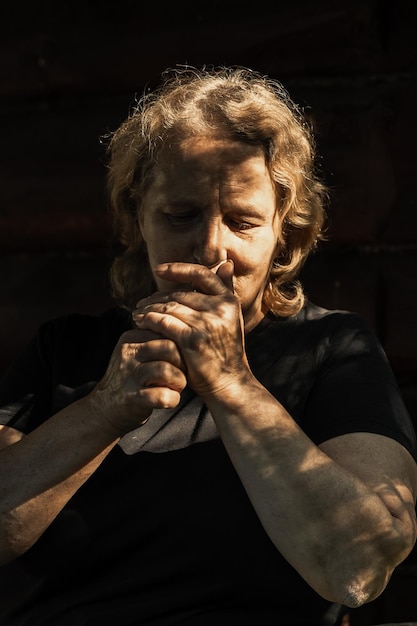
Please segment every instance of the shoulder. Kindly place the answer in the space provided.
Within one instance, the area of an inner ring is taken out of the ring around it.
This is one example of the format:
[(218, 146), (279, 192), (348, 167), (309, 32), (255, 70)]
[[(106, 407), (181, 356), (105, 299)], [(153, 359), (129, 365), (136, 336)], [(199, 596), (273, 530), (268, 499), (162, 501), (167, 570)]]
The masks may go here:
[(279, 375), (280, 380), (291, 385), (302, 380), (305, 388), (314, 384), (315, 380), (325, 372), (339, 366), (347, 361), (351, 363), (364, 359), (369, 363), (367, 356), (372, 353), (377, 361), (386, 360), (377, 338), (362, 318), (354, 313), (342, 310), (329, 310), (308, 302), (297, 315), (289, 317), (277, 317), (269, 313), (262, 321), (246, 338), (246, 351), (251, 366), (258, 375), (270, 376), (273, 369), (275, 378)]
[(72, 314), (52, 319), (42, 324), (23, 352), (17, 357), (0, 379), (0, 423), (9, 425), (22, 432), (29, 432), (51, 414), (66, 404), (81, 396), (103, 375), (114, 347), (120, 336), (131, 324), (129, 312), (116, 306), (100, 315)]
[(310, 302), (308, 302), (303, 308), (298, 315), (294, 316), (293, 322), (296, 326), (308, 328), (314, 330), (331, 334), (338, 331), (349, 330), (359, 330), (368, 332), (372, 332), (369, 325), (364, 318), (352, 311), (336, 309), (327, 309)]
[(343, 368), (348, 368), (350, 372), (366, 369), (376, 377), (382, 376), (386, 380), (392, 381), (393, 377), (392, 371), (382, 344), (375, 331), (367, 321), (357, 313), (344, 310), (328, 310), (309, 303), (301, 313), (299, 321), (296, 325), (303, 341), (309, 343), (315, 353), (318, 370), (329, 371), (343, 364)]
[(378, 345), (379, 341), (375, 333), (366, 320), (356, 313), (345, 310), (329, 310), (308, 302), (297, 315), (289, 317), (279, 317), (269, 314), (254, 332), (249, 335), (250, 342), (253, 343), (264, 340), (278, 342), (281, 346), (291, 343), (292, 345), (299, 344), (311, 350), (317, 349), (326, 351), (331, 349), (338, 350), (344, 346), (351, 349), (362, 347), (366, 344)]
[(356, 313), (344, 310), (331, 310), (320, 307), (312, 303), (307, 303), (297, 315), (285, 318), (268, 315), (258, 327), (248, 335), (246, 343), (249, 359), (255, 362), (259, 361), (272, 363), (277, 362), (281, 368), (284, 359), (287, 365), (292, 363), (297, 364), (297, 370), (308, 370), (315, 376), (346, 363), (362, 363), (364, 367), (373, 367), (378, 364), (377, 369), (381, 368), (386, 370), (388, 365), (387, 358), (379, 339), (366, 320)]

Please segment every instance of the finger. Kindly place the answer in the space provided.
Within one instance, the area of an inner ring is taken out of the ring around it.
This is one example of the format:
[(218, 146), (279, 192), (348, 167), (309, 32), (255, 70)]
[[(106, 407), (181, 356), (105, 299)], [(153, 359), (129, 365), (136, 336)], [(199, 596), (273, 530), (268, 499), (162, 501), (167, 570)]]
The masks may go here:
[(156, 409), (164, 409), (175, 408), (179, 404), (181, 397), (180, 392), (164, 387), (150, 387), (141, 389), (138, 394), (143, 401), (151, 408)]
[(183, 339), (191, 334), (192, 330), (190, 326), (184, 321), (171, 315), (153, 310), (145, 313), (137, 313), (135, 316), (135, 322), (138, 328), (150, 330), (156, 333), (161, 334), (168, 339), (180, 345)]
[(136, 345), (135, 348), (135, 359), (141, 362), (160, 361), (166, 361), (178, 368), (184, 371), (185, 370), (185, 366), (177, 346), (172, 340), (166, 339), (158, 339), (144, 342)]
[(142, 367), (138, 368), (138, 386), (142, 388), (167, 388), (180, 393), (185, 387), (187, 383), (187, 380), (184, 374), (180, 369), (165, 361), (157, 361), (153, 362), (145, 363)]
[(138, 323), (142, 316), (152, 312), (174, 317), (188, 324), (193, 325), (201, 319), (201, 313), (208, 309), (207, 296), (199, 293), (184, 292), (176, 294), (159, 294), (162, 296), (153, 302), (148, 304), (140, 309), (136, 309), (132, 314), (132, 318), (139, 329), (144, 327)]
[(152, 295), (137, 302), (136, 307), (132, 313), (132, 319), (136, 322), (138, 315), (155, 310), (168, 315), (172, 315), (183, 318), (189, 316), (193, 311), (201, 312), (212, 308), (212, 304), (207, 298), (207, 294), (195, 291), (174, 291), (172, 292), (155, 292)]
[(200, 291), (205, 294), (210, 295), (220, 295), (231, 291), (218, 276), (205, 266), (191, 263), (168, 263), (156, 266), (154, 271), (159, 276), (168, 282), (181, 283), (188, 285), (193, 289)]
[(124, 344), (122, 347), (122, 368), (125, 390), (127, 392), (135, 391), (138, 392), (141, 388), (156, 387), (166, 387), (179, 392), (186, 387), (187, 381), (183, 370), (169, 361), (163, 360), (158, 360), (154, 353), (154, 359), (147, 361), (142, 359), (143, 354), (146, 350), (146, 344)]
[(147, 329), (142, 329), (134, 328), (124, 332), (120, 337), (118, 342), (121, 344), (133, 344), (138, 345), (142, 343), (157, 339), (166, 339), (162, 335)]
[(234, 264), (232, 260), (228, 259), (227, 261), (221, 264), (218, 268), (216, 273), (221, 279), (225, 286), (233, 293), (234, 293), (233, 279), (234, 275)]

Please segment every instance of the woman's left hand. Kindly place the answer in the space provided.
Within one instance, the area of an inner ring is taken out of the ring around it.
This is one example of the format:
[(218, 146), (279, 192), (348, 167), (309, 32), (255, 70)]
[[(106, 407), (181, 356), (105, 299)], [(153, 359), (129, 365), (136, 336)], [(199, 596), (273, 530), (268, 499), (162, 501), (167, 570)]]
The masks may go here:
[(138, 302), (137, 308), (133, 313), (133, 319), (138, 328), (152, 330), (174, 341), (178, 347), (186, 366), (188, 383), (195, 392), (203, 398), (208, 395), (221, 393), (230, 387), (242, 384), (250, 372), (244, 348), (243, 318), (240, 305), (233, 291), (233, 264), (229, 261), (220, 266), (217, 273), (202, 265), (186, 263), (171, 263), (158, 266), (155, 271), (165, 281), (191, 286), (192, 290), (164, 292), (156, 292), (151, 296)]

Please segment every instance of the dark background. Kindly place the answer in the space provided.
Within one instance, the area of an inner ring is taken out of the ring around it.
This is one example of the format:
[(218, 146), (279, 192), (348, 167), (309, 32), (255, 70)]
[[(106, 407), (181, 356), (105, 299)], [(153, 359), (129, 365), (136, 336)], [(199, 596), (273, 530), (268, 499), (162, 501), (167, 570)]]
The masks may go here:
[[(315, 0), (293, 0), (247, 3), (215, 0), (171, 2), (164, 8), (160, 2), (67, 0), (20, 2), (3, 0), (0, 6), (0, 326), (0, 373), (45, 319), (71, 311), (96, 313), (111, 304), (107, 278), (111, 255), (111, 234), (105, 187), (105, 151), (100, 138), (116, 128), (125, 117), (137, 94), (156, 83), (163, 68), (180, 64), (243, 64), (281, 80), (315, 125), (321, 172), (331, 191), (327, 240), (302, 271), (308, 295), (318, 304), (357, 311), (367, 319), (383, 343), (413, 419), (417, 424), (417, 288), (417, 192), (416, 188), (417, 8), (416, 0)], [(352, 615), (351, 625), (393, 621), (417, 620), (417, 559), (414, 553), (396, 572), (383, 597)]]

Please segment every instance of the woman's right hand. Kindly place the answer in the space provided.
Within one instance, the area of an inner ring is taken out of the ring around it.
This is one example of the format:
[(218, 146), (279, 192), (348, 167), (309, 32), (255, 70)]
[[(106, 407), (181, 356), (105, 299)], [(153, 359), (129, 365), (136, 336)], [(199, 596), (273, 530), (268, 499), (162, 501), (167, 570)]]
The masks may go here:
[(27, 551), (39, 538), (74, 494), (96, 470), (123, 435), (143, 424), (155, 408), (175, 408), (180, 400), (180, 394), (186, 385), (186, 379), (181, 358), (174, 342), (148, 330), (133, 329), (121, 335), (109, 361), (105, 374), (91, 393), (70, 404), (51, 417), (45, 416), (45, 421), (25, 436), (9, 430), (3, 440), (5, 446), (0, 455), (0, 490), (2, 494), (0, 510), (0, 565), (10, 562)]
[(93, 405), (95, 413), (103, 422), (103, 426), (112, 428), (116, 436), (121, 436), (145, 423), (154, 409), (173, 408), (180, 402), (180, 394), (187, 384), (183, 362), (175, 343), (152, 331), (133, 329), (122, 334), (113, 352), (105, 375), (90, 394), (89, 400)]

